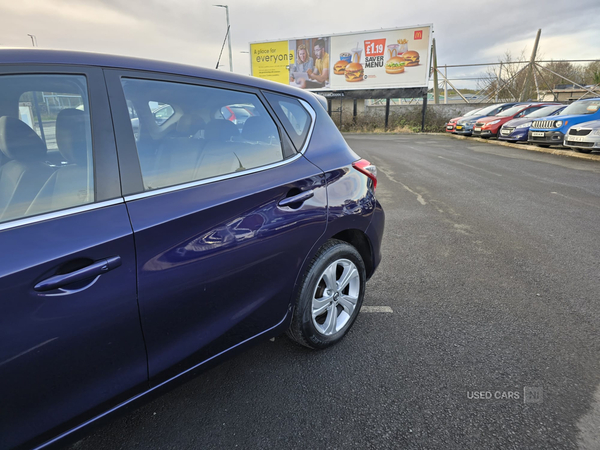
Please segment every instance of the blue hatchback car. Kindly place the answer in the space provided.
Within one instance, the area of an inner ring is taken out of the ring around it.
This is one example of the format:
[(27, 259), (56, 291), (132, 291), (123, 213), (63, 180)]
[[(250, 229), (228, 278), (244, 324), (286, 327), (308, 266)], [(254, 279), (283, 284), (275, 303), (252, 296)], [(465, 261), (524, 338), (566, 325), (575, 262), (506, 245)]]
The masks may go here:
[(532, 143), (541, 147), (548, 147), (551, 145), (562, 145), (566, 134), (572, 126), (582, 123), (600, 119), (600, 98), (591, 98), (576, 101), (568, 106), (557, 115), (553, 117), (541, 118), (532, 122), (531, 126), (528, 133), (528, 142)]
[[(101, 418), (228, 357), (254, 343), (284, 333), (308, 348), (323, 349), (341, 340), (357, 318), (365, 293), (365, 284), (379, 265), (385, 214), (376, 198), (377, 168), (351, 151), (316, 95), (287, 86), (209, 69), (105, 55), (35, 50), (1, 50), (0, 67), (0, 331), (0, 448), (40, 448), (59, 442)], [(253, 111), (241, 128), (222, 115), (233, 104)]]

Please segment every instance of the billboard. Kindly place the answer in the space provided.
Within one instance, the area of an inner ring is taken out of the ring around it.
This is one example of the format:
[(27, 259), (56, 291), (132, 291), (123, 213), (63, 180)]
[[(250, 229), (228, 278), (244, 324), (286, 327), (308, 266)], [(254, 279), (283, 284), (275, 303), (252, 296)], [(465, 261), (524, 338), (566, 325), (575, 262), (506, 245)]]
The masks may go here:
[(252, 76), (282, 83), (287, 83), (289, 78), (287, 67), (294, 58), (293, 53), (290, 53), (288, 47), (288, 41), (276, 41), (278, 42), (256, 43), (250, 45), (250, 52), (252, 56)]
[(250, 47), (252, 75), (306, 89), (327, 91), (332, 90), (358, 90), (427, 87), (430, 73), (430, 55), (432, 32), (432, 24), (418, 26), (285, 40), (272, 42), (252, 43)]

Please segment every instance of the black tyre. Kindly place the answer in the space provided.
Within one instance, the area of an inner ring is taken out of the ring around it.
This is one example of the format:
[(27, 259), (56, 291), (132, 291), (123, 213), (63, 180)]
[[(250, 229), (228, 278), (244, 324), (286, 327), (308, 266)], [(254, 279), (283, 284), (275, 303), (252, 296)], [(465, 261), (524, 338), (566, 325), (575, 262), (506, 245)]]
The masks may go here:
[(536, 145), (543, 148), (549, 148), (550, 146), (551, 145), (543, 144), (534, 144)]
[(324, 349), (340, 341), (352, 326), (361, 308), (365, 292), (366, 272), (362, 257), (354, 247), (342, 241), (332, 239), (322, 246), (311, 262), (303, 279), (297, 298), (291, 325), (287, 333), (290, 338), (300, 344), (313, 349)]
[(591, 153), (591, 149), (577, 148), (570, 148), (576, 152), (581, 153), (587, 153), (585, 154)]

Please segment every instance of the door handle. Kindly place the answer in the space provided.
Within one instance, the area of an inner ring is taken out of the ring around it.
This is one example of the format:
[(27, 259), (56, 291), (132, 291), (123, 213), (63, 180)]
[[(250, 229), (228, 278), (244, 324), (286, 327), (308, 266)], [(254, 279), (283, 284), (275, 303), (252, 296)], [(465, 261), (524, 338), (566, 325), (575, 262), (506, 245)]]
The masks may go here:
[(34, 290), (39, 291), (47, 291), (52, 290), (83, 280), (96, 277), (116, 268), (121, 265), (121, 256), (116, 256), (97, 261), (85, 267), (69, 273), (65, 274), (56, 275), (38, 283), (34, 286)]
[(296, 204), (300, 204), (313, 197), (315, 192), (311, 189), (290, 197), (286, 197), (277, 204), (282, 207), (289, 206)]

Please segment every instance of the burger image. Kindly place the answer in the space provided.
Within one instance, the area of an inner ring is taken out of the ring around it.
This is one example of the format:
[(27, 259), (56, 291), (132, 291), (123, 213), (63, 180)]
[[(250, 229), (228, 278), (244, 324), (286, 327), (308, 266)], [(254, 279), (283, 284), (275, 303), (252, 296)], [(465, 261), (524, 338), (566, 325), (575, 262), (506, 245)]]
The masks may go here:
[(345, 68), (345, 77), (346, 81), (351, 82), (363, 81), (364, 71), (363, 66), (359, 63), (349, 63)]
[(406, 63), (403, 57), (398, 56), (390, 58), (386, 63), (385, 68), (386, 73), (395, 74), (403, 73), (405, 71), (405, 67)]
[(420, 57), (418, 52), (414, 51), (408, 51), (404, 53), (403, 52), (402, 57), (406, 62), (407, 67), (408, 66), (415, 66), (419, 65), (420, 61)]
[(334, 64), (334, 74), (340, 75), (344, 75), (346, 66), (350, 63), (349, 62), (344, 60), (341, 60)]

